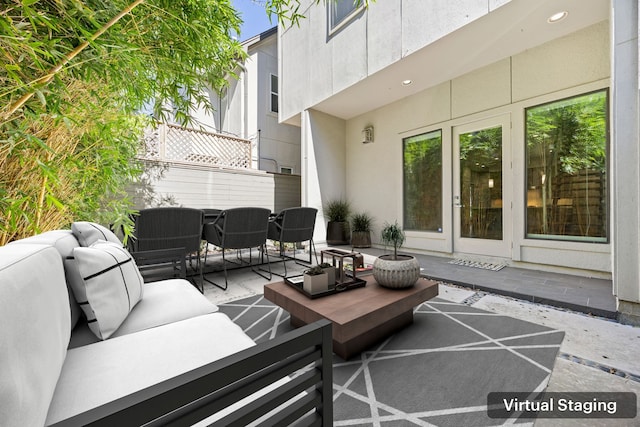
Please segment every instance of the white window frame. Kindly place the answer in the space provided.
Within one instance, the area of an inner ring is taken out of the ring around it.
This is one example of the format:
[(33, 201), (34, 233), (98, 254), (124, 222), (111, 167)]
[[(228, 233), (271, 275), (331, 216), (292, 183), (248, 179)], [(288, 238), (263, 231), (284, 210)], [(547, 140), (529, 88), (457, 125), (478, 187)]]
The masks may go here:
[[(273, 78), (275, 77), (278, 87), (279, 85), (279, 79), (277, 75), (270, 73), (269, 76), (269, 95), (268, 99), (269, 107), (269, 112), (277, 115), (279, 112), (279, 92), (277, 91), (273, 92)], [(272, 98), (275, 94), (276, 98), (276, 111), (273, 110), (273, 102)]]
[[(327, 2), (327, 14), (328, 34), (332, 35), (336, 33), (349, 24), (364, 8), (364, 1), (360, 1), (359, 5), (355, 7), (355, 0), (336, 0)], [(333, 15), (334, 8), (338, 2), (342, 1), (347, 2), (354, 2), (354, 9), (337, 23), (333, 23)]]

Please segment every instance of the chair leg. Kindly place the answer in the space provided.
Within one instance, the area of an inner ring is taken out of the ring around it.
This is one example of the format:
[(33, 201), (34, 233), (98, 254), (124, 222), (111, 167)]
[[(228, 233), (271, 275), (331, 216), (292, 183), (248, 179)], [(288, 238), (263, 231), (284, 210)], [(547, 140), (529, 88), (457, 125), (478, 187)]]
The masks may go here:
[(202, 267), (201, 272), (201, 276), (203, 280), (202, 284), (204, 287), (204, 281), (205, 281), (215, 286), (224, 291), (226, 291), (228, 286), (227, 279), (226, 263), (224, 254), (224, 250), (222, 251), (223, 261), (223, 265), (225, 277), (225, 286), (223, 287), (220, 285), (206, 278), (203, 273), (204, 267), (206, 264), (207, 255), (208, 251), (206, 252), (205, 253), (204, 265)]
[[(284, 248), (284, 244), (281, 242), (279, 242), (280, 249), (279, 250), (279, 255), (282, 261), (284, 270), (284, 274), (282, 274), (275, 272), (271, 272), (270, 265), (269, 263), (269, 270), (270, 274), (279, 276), (280, 277), (286, 278), (288, 277), (287, 266), (286, 262), (288, 257), (285, 254)], [(266, 271), (267, 270), (261, 269), (262, 271)], [(268, 259), (268, 255), (267, 253), (267, 257)]]
[[(283, 247), (283, 245), (281, 242), (281, 256), (283, 264), (284, 270), (284, 276), (282, 276), (286, 278), (288, 276), (287, 267), (286, 261), (287, 261), (286, 257), (283, 255), (285, 255)], [(294, 254), (295, 256), (295, 253)]]
[[(311, 240), (313, 239), (309, 240), (310, 244), (309, 253), (309, 258), (308, 265), (311, 265), (313, 262), (312, 257), (312, 253), (316, 255), (315, 256), (316, 264), (319, 264), (318, 259), (317, 253), (315, 250), (315, 246), (313, 240)], [(293, 259), (298, 265), (307, 266), (307, 261), (298, 259), (295, 256), (295, 250)]]
[(286, 278), (288, 274), (287, 271), (286, 259), (284, 249), (284, 245), (282, 242), (278, 242), (280, 243), (280, 256), (283, 260), (284, 274), (283, 278), (284, 277)]
[[(200, 275), (200, 285), (198, 285), (197, 278), (193, 278), (193, 276), (187, 279), (204, 295), (203, 270), (201, 259), (201, 253), (199, 249), (197, 252), (196, 268), (195, 269), (196, 275)], [(189, 256), (189, 268), (194, 271), (192, 254), (185, 254), (185, 256), (182, 260), (181, 264), (182, 274), (184, 278), (186, 278), (187, 268), (187, 264), (185, 260), (186, 257)], [(206, 251), (205, 253), (205, 263), (206, 261)]]
[[(203, 273), (204, 267), (202, 259), (202, 255), (200, 251), (201, 250), (198, 250), (197, 255), (198, 256), (197, 263), (198, 268), (199, 266), (200, 284), (200, 290), (203, 295), (204, 293), (204, 286), (203, 277), (204, 277)], [(206, 251), (205, 254), (206, 256)]]
[(311, 260), (311, 253), (312, 251), (315, 256), (316, 264), (319, 264), (317, 251), (313, 239), (310, 239), (310, 262)]
[[(261, 271), (269, 273), (269, 278), (263, 275), (254, 270), (256, 273), (269, 280), (271, 280), (273, 275), (276, 275), (280, 277), (286, 277), (286, 262), (284, 265), (285, 274), (283, 275), (279, 273), (271, 271), (271, 260), (270, 262), (266, 243), (260, 247), (261, 259), (258, 268)], [(261, 266), (267, 264), (268, 270), (266, 270)], [(264, 258), (266, 252), (267, 257), (267, 261), (265, 264)], [(282, 246), (282, 242), (279, 242), (279, 245)]]
[[(196, 256), (197, 256), (195, 269), (196, 275), (200, 276), (200, 284), (199, 286), (196, 278), (192, 279), (194, 285), (200, 292), (204, 294), (204, 287), (202, 279), (203, 277), (203, 271), (201, 259), (201, 254), (199, 249)], [(192, 255), (191, 253), (189, 262), (191, 270), (194, 270)]]
[[(226, 262), (224, 250), (223, 251), (223, 265), (225, 284), (224, 288), (225, 292), (228, 287), (228, 275)], [(237, 256), (237, 253), (236, 254)]]
[[(260, 272), (261, 270), (264, 271), (259, 266), (256, 270), (253, 266), (251, 262), (251, 251), (250, 254), (250, 260), (251, 270), (262, 277), (268, 280), (272, 280), (272, 272), (270, 266), (268, 251), (266, 254), (267, 258), (267, 263), (269, 276), (268, 277)], [(260, 246), (260, 249), (263, 253), (266, 252), (266, 248), (265, 244), (264, 244)]]

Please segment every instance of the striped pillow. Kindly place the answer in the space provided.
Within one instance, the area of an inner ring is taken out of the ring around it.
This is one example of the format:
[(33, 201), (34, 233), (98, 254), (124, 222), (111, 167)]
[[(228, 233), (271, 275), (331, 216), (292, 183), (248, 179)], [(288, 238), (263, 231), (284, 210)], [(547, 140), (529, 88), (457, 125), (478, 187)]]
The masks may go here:
[(135, 305), (141, 300), (143, 292), (143, 280), (133, 259), (127, 250), (123, 248), (121, 244), (99, 240), (89, 247), (78, 247), (74, 249), (73, 256), (66, 260), (67, 267), (74, 270), (70, 282), (73, 292), (87, 319), (91, 331), (101, 340), (107, 339), (113, 334), (126, 318)]

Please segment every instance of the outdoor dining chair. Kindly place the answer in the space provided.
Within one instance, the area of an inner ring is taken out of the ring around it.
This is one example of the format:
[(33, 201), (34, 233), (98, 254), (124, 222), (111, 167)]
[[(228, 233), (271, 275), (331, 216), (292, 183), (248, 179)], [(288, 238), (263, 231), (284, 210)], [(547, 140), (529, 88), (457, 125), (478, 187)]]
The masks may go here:
[[(184, 261), (188, 256), (193, 269), (193, 259), (192, 254), (196, 253), (196, 264), (195, 269), (200, 275), (200, 285), (199, 290), (203, 293), (202, 278), (202, 270), (200, 258), (200, 250), (204, 215), (202, 210), (182, 207), (159, 207), (140, 210), (138, 215), (134, 216), (134, 236), (129, 243), (129, 248), (144, 274), (143, 264), (149, 268), (154, 264), (161, 267), (171, 261), (171, 255), (174, 254), (174, 261), (178, 261), (182, 270), (179, 277), (186, 277), (186, 265)], [(175, 271), (176, 262), (172, 262)], [(194, 279), (194, 285), (198, 286)]]
[[(279, 253), (284, 265), (284, 275), (276, 274), (283, 277), (287, 277), (287, 269), (286, 260), (293, 260), (299, 263), (300, 260), (296, 258), (294, 247), (293, 257), (287, 256), (284, 247), (284, 243), (291, 243), (295, 244), (310, 241), (308, 265), (312, 263), (312, 256), (315, 252), (315, 247), (313, 238), (317, 209), (308, 207), (296, 207), (283, 210), (270, 220), (267, 238), (279, 242)], [(316, 254), (316, 264), (317, 262), (317, 252)]]
[[(224, 287), (206, 278), (203, 279), (225, 291), (228, 286), (228, 280), (226, 251), (230, 249), (237, 249), (235, 250), (258, 248), (264, 255), (270, 210), (264, 208), (250, 207), (243, 207), (224, 210), (212, 221), (204, 224), (204, 236), (208, 243), (212, 244), (222, 250), (223, 267), (225, 282)], [(249, 250), (249, 261), (247, 265), (240, 256), (240, 264), (250, 266), (252, 271), (269, 280), (273, 277), (269, 266), (268, 277), (260, 272), (259, 269), (254, 269), (251, 252)], [(208, 262), (206, 250), (204, 263)], [(267, 266), (269, 264), (267, 252)]]

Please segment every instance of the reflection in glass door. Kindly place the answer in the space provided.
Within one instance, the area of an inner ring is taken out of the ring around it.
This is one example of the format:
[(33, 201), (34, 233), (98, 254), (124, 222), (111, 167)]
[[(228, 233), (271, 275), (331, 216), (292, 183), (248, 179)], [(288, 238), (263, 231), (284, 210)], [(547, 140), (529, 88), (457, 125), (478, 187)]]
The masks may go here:
[(509, 115), (494, 118), (458, 126), (453, 129), (453, 217), (454, 235), (453, 246), (454, 252), (503, 257), (511, 257), (511, 217), (510, 180), (504, 176), (509, 169), (504, 165), (509, 164)]
[(502, 209), (503, 204), (502, 185), (502, 126), (459, 134), (460, 174), (460, 192), (461, 204), (460, 227), (461, 237), (497, 240), (502, 240), (503, 236)]

